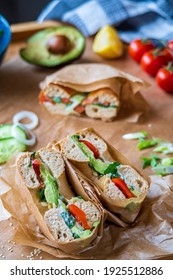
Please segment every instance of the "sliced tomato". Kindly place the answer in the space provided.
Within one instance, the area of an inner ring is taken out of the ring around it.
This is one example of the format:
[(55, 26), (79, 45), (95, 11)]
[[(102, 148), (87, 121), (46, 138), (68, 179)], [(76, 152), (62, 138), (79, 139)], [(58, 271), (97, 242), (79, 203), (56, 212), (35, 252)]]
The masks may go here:
[(85, 230), (89, 230), (90, 228), (90, 226), (88, 224), (85, 212), (78, 207), (74, 204), (70, 204), (68, 207), (69, 212), (76, 218), (77, 222), (81, 224)]
[(82, 104), (85, 105), (89, 105), (94, 101), (92, 100), (88, 98), (89, 99), (86, 98), (83, 102)]
[(106, 101), (102, 104), (107, 107), (111, 105), (110, 104), (108, 101)]
[(32, 166), (39, 182), (40, 183), (40, 187), (43, 188), (44, 188), (44, 184), (41, 177), (40, 168), (41, 163), (38, 159), (34, 159), (33, 161), (32, 159)]
[(79, 113), (83, 113), (85, 110), (85, 106), (84, 106), (80, 104), (74, 108), (74, 112), (75, 111)]
[(66, 103), (71, 103), (70, 98), (61, 98), (62, 103), (68, 104)]
[(123, 179), (119, 178), (112, 178), (112, 181), (125, 196), (127, 198), (132, 198), (136, 196), (130, 191), (130, 190), (126, 184)]
[(83, 143), (94, 153), (94, 157), (97, 159), (98, 159), (100, 155), (99, 156), (99, 152), (97, 148), (92, 144), (88, 141), (86, 140), (84, 140), (80, 139), (82, 140), (78, 140)]
[(39, 96), (39, 99), (40, 103), (46, 102), (50, 102), (50, 103), (54, 104), (53, 100), (47, 96), (46, 97), (42, 91)]

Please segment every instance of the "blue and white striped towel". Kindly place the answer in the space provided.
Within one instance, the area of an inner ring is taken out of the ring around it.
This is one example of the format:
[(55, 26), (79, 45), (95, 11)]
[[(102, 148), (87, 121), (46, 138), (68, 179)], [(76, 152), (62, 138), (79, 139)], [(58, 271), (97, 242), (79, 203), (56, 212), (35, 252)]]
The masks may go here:
[(84, 35), (89, 36), (95, 34), (103, 25), (114, 25), (118, 29), (120, 36), (123, 41), (128, 42), (136, 38), (151, 38), (165, 40), (169, 40), (173, 39), (173, 0), (54, 0), (49, 3), (47, 7), (43, 10), (38, 18), (39, 23), (45, 20), (52, 19), (70, 23), (79, 28)]

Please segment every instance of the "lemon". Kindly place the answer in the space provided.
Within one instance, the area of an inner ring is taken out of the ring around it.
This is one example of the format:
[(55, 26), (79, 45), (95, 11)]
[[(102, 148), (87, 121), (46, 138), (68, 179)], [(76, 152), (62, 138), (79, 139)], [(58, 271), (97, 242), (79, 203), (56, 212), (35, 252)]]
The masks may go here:
[(120, 39), (116, 30), (116, 29), (111, 26), (103, 26), (96, 35), (94, 39), (93, 46), (93, 51), (97, 54), (105, 58), (110, 59), (117, 58), (123, 55), (123, 44)]

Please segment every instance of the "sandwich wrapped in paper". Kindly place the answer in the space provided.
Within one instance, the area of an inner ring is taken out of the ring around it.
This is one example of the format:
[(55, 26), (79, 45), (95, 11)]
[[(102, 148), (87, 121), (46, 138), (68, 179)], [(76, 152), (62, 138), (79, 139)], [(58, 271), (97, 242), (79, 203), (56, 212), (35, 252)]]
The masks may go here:
[(84, 176), (94, 187), (99, 199), (105, 208), (119, 217), (126, 222), (129, 223), (134, 221), (138, 214), (142, 203), (146, 196), (149, 187), (148, 183), (124, 156), (110, 145), (91, 128), (81, 130), (70, 136), (69, 136), (60, 142), (61, 151), (65, 156)]
[(47, 77), (40, 85), (41, 89), (39, 99), (41, 104), (53, 115), (59, 114), (62, 115), (69, 115), (86, 116), (95, 119), (100, 119), (104, 121), (112, 121), (117, 115), (119, 111), (123, 106), (128, 107), (133, 111), (144, 109), (145, 102), (140, 95), (140, 107), (139, 109), (138, 97), (133, 96), (145, 83), (140, 79), (130, 75), (110, 66), (102, 64), (80, 64), (78, 65), (71, 65), (64, 68)]
[[(64, 161), (61, 154), (56, 150), (51, 147), (49, 147), (33, 153), (25, 153), (18, 159), (17, 164), (16, 182), (17, 182), (21, 195), (25, 200), (28, 207), (34, 216), (41, 230), (48, 239), (58, 248), (65, 252), (74, 253), (82, 251), (90, 245), (97, 236), (103, 226), (104, 216), (104, 212), (97, 200), (90, 200), (88, 193), (81, 191), (84, 189), (81, 185), (84, 181), (80, 181), (77, 176), (68, 182), (68, 177)], [(74, 189), (70, 188), (69, 183), (73, 184)], [(83, 196), (76, 196), (73, 191), (77, 191), (77, 194)]]

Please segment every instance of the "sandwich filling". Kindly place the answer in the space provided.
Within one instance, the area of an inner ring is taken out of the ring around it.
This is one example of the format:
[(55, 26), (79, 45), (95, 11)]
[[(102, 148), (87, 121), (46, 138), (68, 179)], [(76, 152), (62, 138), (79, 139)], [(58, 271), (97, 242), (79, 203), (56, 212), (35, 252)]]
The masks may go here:
[[(118, 193), (118, 198), (122, 199), (127, 198), (127, 199), (136, 197), (140, 194), (140, 189), (137, 182), (134, 180), (129, 179), (129, 178), (124, 171), (125, 166), (116, 161), (117, 162), (110, 162), (105, 160), (100, 153), (98, 148), (85, 137), (84, 140), (80, 135), (76, 134), (70, 137), (75, 143), (78, 147), (89, 160), (89, 166), (93, 171), (93, 175), (97, 177), (99, 181), (103, 183), (106, 187), (105, 191), (107, 196), (113, 199), (117, 197)], [(129, 166), (127, 167), (130, 168), (137, 173), (137, 172)], [(112, 191), (116, 189), (116, 192)]]
[(109, 112), (108, 119), (109, 117), (113, 117), (117, 114), (115, 114), (115, 108), (116, 110), (119, 106), (119, 101), (116, 95), (113, 92), (109, 93), (111, 92), (106, 93), (106, 91), (110, 91), (109, 89), (103, 90), (100, 93), (99, 91), (93, 92), (87, 93), (89, 92), (77, 92), (73, 91), (73, 93), (69, 93), (64, 91), (60, 91), (58, 88), (50, 86), (49, 86), (42, 91), (41, 92), (39, 98), (40, 103), (41, 103), (45, 104), (47, 108), (48, 107), (47, 103), (49, 103), (49, 107), (52, 106), (59, 106), (60, 110), (61, 109), (63, 104), (63, 109), (66, 113), (67, 114), (73, 113), (74, 114), (81, 114), (86, 113), (89, 117), (91, 111), (91, 117), (100, 117), (101, 119), (101, 114), (102, 112), (103, 114), (106, 109), (110, 109), (111, 111)]
[(38, 182), (39, 182), (39, 186), (37, 189), (38, 198), (42, 206), (46, 206), (49, 210), (45, 212), (44, 219), (48, 227), (55, 239), (63, 242), (68, 241), (79, 238), (85, 238), (92, 234), (93, 229), (97, 227), (100, 221), (100, 213), (96, 206), (92, 202), (83, 200), (82, 197), (74, 197), (68, 200), (59, 193), (57, 181), (52, 174), (49, 168), (40, 158), (38, 153), (35, 152), (30, 155), (30, 161), (28, 167), (33, 169)]

